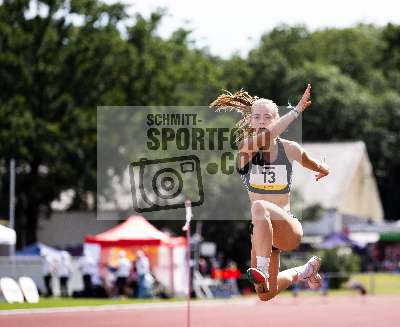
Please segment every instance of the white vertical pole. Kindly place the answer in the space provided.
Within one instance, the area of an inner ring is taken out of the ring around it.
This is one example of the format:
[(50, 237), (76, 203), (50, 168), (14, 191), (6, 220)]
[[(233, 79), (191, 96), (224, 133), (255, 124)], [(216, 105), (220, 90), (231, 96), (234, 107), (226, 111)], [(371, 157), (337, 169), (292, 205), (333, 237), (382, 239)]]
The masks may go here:
[[(10, 163), (10, 185), (9, 192), (10, 190), (9, 197), (9, 228), (13, 229), (14, 231), (15, 223), (15, 160), (11, 158)], [(14, 256), (15, 252), (15, 244), (11, 244), (9, 248), (9, 254), (10, 256)]]
[(192, 216), (191, 203), (190, 199), (185, 201), (186, 215), (186, 222), (183, 228), (183, 231), (186, 231), (187, 245), (186, 254), (188, 282), (187, 306), (187, 327), (190, 327), (191, 323), (190, 308), (191, 286), (191, 271), (190, 262), (191, 258), (190, 251), (190, 223)]

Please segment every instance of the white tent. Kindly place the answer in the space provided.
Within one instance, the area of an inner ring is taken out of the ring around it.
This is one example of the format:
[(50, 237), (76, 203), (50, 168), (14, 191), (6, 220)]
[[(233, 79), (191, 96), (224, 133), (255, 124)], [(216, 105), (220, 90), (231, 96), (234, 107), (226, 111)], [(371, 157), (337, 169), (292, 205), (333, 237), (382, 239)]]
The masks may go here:
[(359, 141), (356, 142), (306, 143), (302, 146), (313, 158), (320, 159), (325, 156), (331, 171), (330, 175), (318, 182), (315, 181), (314, 172), (301, 168), (296, 164), (294, 167), (294, 188), (301, 192), (303, 200), (303, 207), (313, 204), (318, 203), (325, 209), (333, 209), (341, 214), (373, 219), (376, 221), (382, 221), (383, 217), (383, 210), (376, 183), (373, 171), (364, 142)]
[(0, 244), (13, 245), (16, 243), (16, 234), (15, 230), (12, 229), (2, 225), (0, 225)]

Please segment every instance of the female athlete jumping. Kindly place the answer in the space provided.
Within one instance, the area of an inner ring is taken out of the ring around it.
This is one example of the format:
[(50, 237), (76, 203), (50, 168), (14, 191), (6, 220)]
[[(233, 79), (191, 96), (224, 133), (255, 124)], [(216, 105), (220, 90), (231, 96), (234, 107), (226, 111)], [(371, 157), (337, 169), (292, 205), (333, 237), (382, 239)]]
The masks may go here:
[(283, 116), (279, 117), (278, 106), (271, 100), (253, 97), (243, 90), (239, 91), (234, 94), (228, 93), (219, 96), (215, 101), (211, 103), (209, 107), (225, 110), (236, 110), (242, 114), (242, 118), (237, 124), (242, 136), (239, 146), (238, 169), (250, 198), (252, 222), (250, 224), (252, 246), (251, 253), (251, 267), (247, 271), (248, 278), (254, 285), (259, 298), (264, 301), (270, 300), (280, 292), (300, 280), (306, 280), (311, 288), (319, 288), (321, 284), (321, 278), (318, 272), (320, 265), (320, 258), (313, 256), (305, 265), (279, 272), (280, 258), (280, 251), (291, 251), (299, 246), (303, 233), (301, 224), (298, 220), (290, 211), (290, 194), (292, 179), (292, 164), (294, 160), (304, 167), (317, 172), (316, 181), (329, 174), (329, 167), (325, 162), (314, 159), (296, 142), (284, 139), (279, 137), (304, 110), (310, 106), (311, 85), (309, 83), (303, 95), (296, 108)]

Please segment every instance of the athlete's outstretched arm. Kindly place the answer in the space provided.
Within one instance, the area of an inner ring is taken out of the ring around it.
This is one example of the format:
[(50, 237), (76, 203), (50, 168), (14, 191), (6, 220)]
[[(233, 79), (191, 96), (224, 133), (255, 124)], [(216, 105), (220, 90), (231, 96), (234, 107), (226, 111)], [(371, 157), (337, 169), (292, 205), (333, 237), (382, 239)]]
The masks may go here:
[[(242, 156), (248, 159), (241, 160), (240, 167), (247, 163), (252, 156), (253, 153), (258, 151), (258, 149), (262, 147), (267, 151), (270, 147), (271, 141), (277, 137), (284, 132), (293, 121), (298, 117), (292, 111), (280, 117), (277, 121), (270, 124), (268, 128), (258, 133), (258, 134), (243, 140), (239, 146), (239, 151)], [(308, 107), (311, 105), (310, 97), (311, 93), (311, 86), (309, 83), (301, 99), (296, 107), (296, 111), (300, 113), (304, 111)]]
[(309, 156), (307, 152), (304, 151), (302, 157), (301, 163), (303, 167), (307, 168), (314, 171), (319, 173), (315, 176), (317, 181), (322, 178), (328, 175), (330, 171), (329, 172), (329, 167), (325, 161), (324, 160), (320, 161), (313, 158)]
[(304, 167), (308, 169), (319, 173), (315, 176), (317, 181), (322, 178), (328, 175), (330, 171), (328, 166), (324, 159), (321, 161), (311, 157), (298, 143), (289, 140), (288, 144), (288, 148), (290, 156), (293, 160), (295, 160)]

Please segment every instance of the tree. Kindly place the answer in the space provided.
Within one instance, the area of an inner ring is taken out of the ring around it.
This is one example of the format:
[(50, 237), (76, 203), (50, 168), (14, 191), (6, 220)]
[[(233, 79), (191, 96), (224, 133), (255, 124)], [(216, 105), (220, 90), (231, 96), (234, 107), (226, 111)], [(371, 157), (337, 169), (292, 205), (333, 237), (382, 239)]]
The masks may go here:
[(397, 92), (400, 88), (400, 26), (389, 23), (383, 28), (382, 33), (382, 37), (384, 44), (381, 54), (379, 65), (383, 72), (385, 77), (388, 81), (388, 86), (393, 90)]
[[(95, 112), (97, 104), (118, 101), (118, 95), (116, 81), (124, 68), (118, 65), (124, 46), (116, 27), (122, 7), (118, 5), (108, 6), (89, 1), (4, 1), (0, 8), (0, 78), (3, 84), (3, 90), (0, 96), (0, 137), (1, 141), (0, 152), (7, 168), (10, 158), (15, 158), (17, 163), (17, 179), (16, 226), (19, 236), (18, 245), (30, 244), (36, 240), (37, 222), (40, 215), (49, 215), (51, 202), (56, 199), (63, 190), (75, 189), (74, 207), (85, 206), (85, 191), (96, 191), (96, 119)], [(7, 196), (8, 178), (7, 174), (2, 174), (2, 211), (6, 212), (8, 205)], [(74, 26), (65, 14), (59, 15), (65, 9), (70, 13), (80, 14), (84, 19), (84, 25), (80, 27)], [(40, 10), (31, 17), (27, 14), (30, 3)], [(105, 24), (100, 20), (107, 18)]]
[(330, 64), (336, 66), (344, 74), (350, 77), (362, 85), (368, 85), (371, 73), (374, 72), (377, 67), (384, 44), (381, 34), (380, 29), (372, 25), (360, 24), (356, 26), (342, 29), (326, 29), (312, 33), (309, 42), (309, 48), (313, 50), (313, 61), (317, 62)]
[[(4, 1), (0, 6), (0, 75), (3, 90), (0, 96), (0, 136), (1, 142), (0, 151), (4, 167), (8, 167), (9, 160), (14, 157), (17, 162), (17, 184), (16, 227), (20, 236), (17, 244), (22, 245), (35, 242), (38, 217), (51, 214), (51, 204), (64, 190), (73, 189), (75, 194), (70, 209), (88, 209), (86, 198), (88, 192), (95, 194), (97, 190), (96, 151), (96, 106), (119, 105), (192, 105), (207, 102), (218, 93), (221, 83), (219, 77), (222, 71), (214, 67), (215, 59), (203, 50), (190, 48), (189, 31), (179, 29), (166, 41), (155, 33), (164, 13), (156, 12), (147, 20), (138, 14), (133, 24), (128, 25), (125, 6), (119, 4), (107, 5), (95, 0), (39, 0), (33, 1)], [(8, 175), (3, 173), (1, 212), (8, 212)], [(117, 140), (110, 140), (109, 148), (116, 144)], [(38, 9), (29, 13), (29, 7)]]

